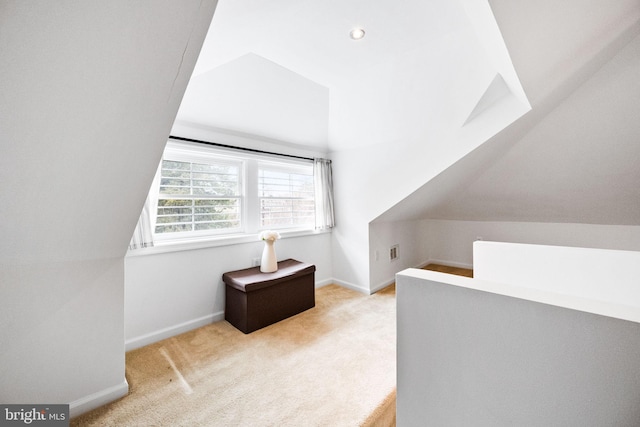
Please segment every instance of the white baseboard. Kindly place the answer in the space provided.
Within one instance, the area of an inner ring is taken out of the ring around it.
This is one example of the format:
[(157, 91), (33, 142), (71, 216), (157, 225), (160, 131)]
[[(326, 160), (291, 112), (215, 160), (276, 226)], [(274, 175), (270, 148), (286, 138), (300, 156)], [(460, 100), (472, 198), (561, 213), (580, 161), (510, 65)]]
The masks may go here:
[[(153, 332), (129, 339), (125, 341), (125, 351), (129, 351), (149, 345), (154, 343), (212, 323), (224, 320), (224, 311), (222, 311), (179, 324), (158, 330)], [(315, 288), (317, 289), (331, 284), (335, 284), (368, 295), (374, 293), (394, 282), (391, 281), (372, 290), (347, 282), (329, 278), (315, 283)]]
[(133, 350), (180, 334), (219, 321), (224, 320), (224, 312), (222, 311), (192, 320), (156, 331), (137, 337), (130, 339), (125, 342), (125, 351)]
[(331, 282), (340, 286), (362, 293), (366, 295), (370, 295), (370, 290), (367, 288), (362, 287), (348, 282), (335, 279), (331, 279), (333, 280)]
[(373, 294), (381, 290), (394, 283), (395, 283), (395, 276), (394, 278), (381, 283), (375, 286), (370, 290), (370, 294)]
[(69, 406), (70, 416), (72, 418), (112, 402), (127, 395), (129, 390), (129, 385), (125, 378), (121, 383), (117, 385), (84, 397), (75, 401), (71, 402)]
[(316, 289), (332, 284), (336, 283), (335, 282), (334, 280), (330, 278), (331, 279), (326, 279), (315, 283), (315, 287)]

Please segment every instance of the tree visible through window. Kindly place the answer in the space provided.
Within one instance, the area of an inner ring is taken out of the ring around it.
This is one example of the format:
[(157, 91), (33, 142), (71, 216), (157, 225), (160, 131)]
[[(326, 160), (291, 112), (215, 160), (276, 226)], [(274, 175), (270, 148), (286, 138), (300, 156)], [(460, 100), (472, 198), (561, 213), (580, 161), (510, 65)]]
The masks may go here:
[(183, 161), (163, 160), (161, 170), (157, 217), (155, 231), (157, 233), (194, 232), (213, 230), (241, 229), (241, 174), (242, 166), (240, 162), (231, 163), (227, 162), (197, 163)]

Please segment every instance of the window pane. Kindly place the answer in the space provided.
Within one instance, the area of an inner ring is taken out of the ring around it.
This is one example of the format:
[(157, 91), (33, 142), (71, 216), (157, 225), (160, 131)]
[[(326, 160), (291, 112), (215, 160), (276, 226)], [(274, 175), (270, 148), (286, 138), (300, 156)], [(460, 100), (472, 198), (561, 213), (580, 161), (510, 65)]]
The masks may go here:
[(172, 224), (170, 225), (158, 225), (157, 224), (155, 233), (163, 233), (182, 232), (191, 231), (191, 226), (188, 224)]
[(276, 225), (281, 226), (302, 226), (314, 223), (315, 219), (315, 206), (313, 200), (283, 199), (261, 199), (261, 208), (260, 212), (261, 218), (261, 224), (263, 227)]
[[(160, 195), (201, 195), (224, 196), (235, 196), (239, 195), (240, 189), (240, 172), (241, 168), (239, 163), (234, 164), (216, 163), (209, 164), (164, 160), (162, 166), (161, 172), (160, 191)], [(211, 162), (215, 162), (214, 158)]]
[(232, 162), (222, 161), (212, 157), (210, 163), (170, 160), (165, 159), (162, 164), (157, 215), (155, 232), (159, 234), (231, 229), (238, 229), (241, 225), (241, 204), (240, 197), (242, 164), (238, 161)]
[(259, 172), (259, 193), (260, 197), (290, 197), (313, 198), (314, 192), (312, 169), (309, 174), (304, 174), (296, 172), (273, 171), (267, 169), (261, 168)]
[(315, 220), (315, 213), (313, 171), (312, 165), (294, 165), (283, 163), (260, 163), (258, 177), (258, 191), (260, 199), (260, 227), (272, 227), (276, 228), (291, 227), (299, 227), (313, 225)]
[[(313, 179), (313, 163), (287, 159), (276, 159), (251, 153), (220, 151), (191, 144), (174, 143), (170, 141), (165, 151), (159, 174), (159, 189), (154, 198), (157, 202), (155, 233), (158, 239), (188, 238), (227, 233), (256, 233), (265, 228), (283, 229), (288, 228), (313, 228), (315, 224), (315, 191)], [(243, 194), (247, 188), (249, 196)]]
[(182, 170), (189, 170), (189, 163), (182, 162), (170, 161), (165, 160), (163, 163), (163, 169), (165, 166), (169, 169), (176, 170), (184, 169)]
[(156, 233), (166, 233), (205, 230), (212, 230), (241, 227), (240, 199), (185, 199), (181, 200), (159, 199), (158, 206), (156, 228)]

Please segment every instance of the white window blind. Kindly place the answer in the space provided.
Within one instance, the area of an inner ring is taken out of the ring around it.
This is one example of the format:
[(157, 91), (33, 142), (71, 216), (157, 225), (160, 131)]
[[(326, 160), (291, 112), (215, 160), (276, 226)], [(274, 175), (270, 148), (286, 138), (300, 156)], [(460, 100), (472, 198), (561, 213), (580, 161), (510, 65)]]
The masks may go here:
[(305, 227), (313, 228), (315, 224), (315, 214), (313, 165), (311, 163), (298, 165), (289, 163), (265, 162), (258, 162), (258, 192), (260, 211), (260, 228), (267, 228)]
[(227, 239), (257, 234), (266, 229), (297, 232), (316, 230), (317, 210), (324, 211), (316, 203), (318, 188), (324, 181), (317, 178), (313, 159), (233, 148), (228, 146), (216, 147), (196, 141), (177, 142), (172, 140), (167, 143), (161, 163), (151, 188), (137, 228), (148, 230), (145, 236), (132, 238), (132, 249), (175, 243), (213, 240), (220, 241)]
[(212, 158), (194, 161), (180, 159), (181, 155), (173, 155), (169, 153), (163, 161), (160, 176), (155, 233), (161, 235), (180, 233), (183, 238), (187, 234), (212, 234), (218, 232), (228, 232), (242, 229), (242, 162)]

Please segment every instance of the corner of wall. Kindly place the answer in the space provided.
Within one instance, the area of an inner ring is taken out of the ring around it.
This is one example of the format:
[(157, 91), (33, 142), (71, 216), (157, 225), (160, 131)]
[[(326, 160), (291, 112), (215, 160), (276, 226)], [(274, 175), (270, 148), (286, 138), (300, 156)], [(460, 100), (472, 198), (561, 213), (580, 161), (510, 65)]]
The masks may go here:
[(125, 377), (121, 383), (74, 401), (70, 403), (70, 418), (76, 417), (99, 407), (107, 404), (127, 395), (129, 390), (129, 385)]

